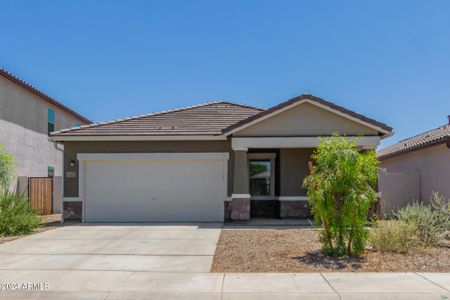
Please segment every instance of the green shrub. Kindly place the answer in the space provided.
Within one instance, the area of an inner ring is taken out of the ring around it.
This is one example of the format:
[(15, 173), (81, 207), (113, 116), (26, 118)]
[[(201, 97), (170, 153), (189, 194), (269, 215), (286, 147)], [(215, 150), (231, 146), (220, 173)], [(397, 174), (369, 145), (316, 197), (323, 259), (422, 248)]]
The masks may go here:
[(18, 195), (14, 192), (8, 191), (5, 188), (4, 191), (0, 193), (0, 236), (4, 236), (26, 234), (32, 232), (36, 228), (40, 226), (41, 220), (39, 216), (33, 211), (28, 202), (24, 197)]
[(323, 244), (324, 253), (339, 256), (363, 253), (369, 235), (365, 227), (369, 210), (376, 199), (374, 187), (377, 181), (377, 160), (374, 150), (359, 152), (355, 139), (350, 141), (344, 137), (335, 136), (323, 139), (312, 157), (315, 161), (315, 165), (305, 180), (303, 186), (307, 189), (307, 193), (316, 224), (322, 224), (323, 228), (321, 240)]
[(14, 158), (11, 154), (3, 150), (4, 146), (0, 143), (0, 190), (2, 190), (9, 187), (14, 177), (14, 167), (15, 163)]
[(370, 238), (371, 244), (373, 249), (379, 251), (384, 252), (388, 252), (405, 253), (416, 247), (417, 243), (418, 243), (415, 230), (416, 230), (415, 226), (402, 221), (377, 221), (371, 231)]
[(445, 231), (449, 231), (450, 229), (450, 201), (437, 193), (438, 192), (434, 192), (432, 193), (431, 202), (431, 208), (433, 209), (435, 216), (435, 223), (438, 229), (439, 230), (443, 232)]
[(396, 215), (398, 219), (415, 227), (418, 240), (422, 246), (431, 246), (439, 244), (446, 230), (449, 230), (450, 210), (450, 203), (437, 193), (433, 193), (429, 206), (422, 203), (416, 202), (409, 204), (404, 208), (398, 211)]

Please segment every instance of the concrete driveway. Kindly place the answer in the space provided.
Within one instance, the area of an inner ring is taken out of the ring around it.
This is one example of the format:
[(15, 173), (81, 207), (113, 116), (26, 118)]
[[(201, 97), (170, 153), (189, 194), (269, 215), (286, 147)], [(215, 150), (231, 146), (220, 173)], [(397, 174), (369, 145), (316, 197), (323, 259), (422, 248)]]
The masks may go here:
[(205, 276), (210, 270), (217, 243), (220, 235), (222, 224), (95, 224), (91, 225), (81, 224), (67, 226), (37, 234), (0, 245), (0, 283), (39, 283), (48, 284), (44, 291), (30, 291), (22, 288), (20, 292), (16, 291), (5, 291), (6, 287), (0, 288), (0, 296), (16, 297), (33, 296), (39, 297), (43, 295), (47, 298), (53, 297), (59, 299), (64, 295), (70, 296), (72, 292), (82, 293), (88, 298), (104, 299), (113, 290), (121, 286), (121, 291), (133, 291), (151, 288), (154, 284), (157, 291), (164, 291), (174, 284), (179, 286), (186, 278), (188, 274), (193, 277), (194, 282), (201, 282), (205, 280), (209, 290), (213, 291), (215, 285), (221, 283), (221, 276), (213, 277)]

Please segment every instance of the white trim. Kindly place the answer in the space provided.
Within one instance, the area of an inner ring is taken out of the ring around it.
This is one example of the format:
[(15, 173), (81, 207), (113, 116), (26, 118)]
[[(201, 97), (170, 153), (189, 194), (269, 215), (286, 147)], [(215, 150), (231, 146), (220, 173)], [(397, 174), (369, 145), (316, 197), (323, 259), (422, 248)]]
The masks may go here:
[(82, 222), (86, 221), (85, 220), (85, 203), (84, 198), (85, 200), (85, 192), (84, 185), (85, 181), (84, 176), (84, 169), (85, 161), (79, 161), (78, 166), (79, 177), (78, 175), (79, 181), (78, 188), (79, 188), (78, 192), (78, 196), (81, 198), (82, 204)]
[(160, 136), (135, 136), (131, 135), (127, 136), (115, 136), (110, 136), (52, 136), (50, 139), (55, 142), (64, 141), (185, 141), (208, 140), (226, 140), (226, 137), (222, 135), (201, 135), (167, 136), (162, 135)]
[(81, 201), (80, 197), (63, 197), (62, 200), (64, 202), (77, 201)]
[(251, 198), (251, 195), (249, 194), (232, 194), (231, 197), (231, 199), (239, 199), (246, 198), (244, 199), (248, 198)]
[(233, 147), (233, 150), (236, 151), (243, 151), (247, 152), (248, 151), (248, 147), (244, 145), (243, 146), (239, 146)]
[(60, 222), (63, 223), (64, 223), (64, 189), (65, 173), (66, 175), (65, 168), (65, 156), (63, 151), (62, 156), (62, 162), (61, 166), (62, 170), (62, 177), (61, 188), (62, 190), (61, 195), (61, 218)]
[(77, 159), (81, 161), (92, 160), (158, 160), (229, 160), (229, 153), (221, 152), (213, 153), (215, 152), (201, 153), (197, 152), (193, 153), (184, 152), (182, 153), (172, 153), (169, 152), (165, 153), (77, 153)]
[(308, 199), (308, 197), (306, 196), (281, 196), (277, 197), (277, 200), (282, 201), (307, 201)]
[(388, 135), (392, 133), (380, 127), (367, 122), (360, 119), (347, 114), (323, 104), (307, 99), (303, 100), (299, 101), (287, 106), (268, 114), (262, 117), (256, 119), (251, 122), (244, 124), (229, 131), (223, 135), (228, 136), (236, 132), (256, 124), (271, 117), (281, 113), (297, 106), (304, 103), (309, 103), (321, 108), (345, 118), (373, 129)]
[[(253, 148), (316, 148), (320, 143), (319, 137), (232, 137), (232, 149)], [(350, 140), (356, 138), (358, 145), (365, 149), (373, 149), (377, 147), (380, 141), (380, 137), (376, 136), (364, 136), (362, 137), (344, 137)]]

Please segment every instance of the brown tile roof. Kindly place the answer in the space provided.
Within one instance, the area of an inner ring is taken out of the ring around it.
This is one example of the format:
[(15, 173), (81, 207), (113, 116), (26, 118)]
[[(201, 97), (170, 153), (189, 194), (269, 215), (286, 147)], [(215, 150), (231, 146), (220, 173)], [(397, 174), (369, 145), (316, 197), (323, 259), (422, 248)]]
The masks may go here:
[(0, 67), (0, 75), (20, 86), (25, 89), (38, 96), (44, 100), (56, 106), (77, 118), (87, 123), (93, 123), (88, 119), (86, 118), (64, 105), (59, 101), (51, 97), (35, 87)]
[(352, 111), (344, 108), (333, 103), (318, 97), (306, 94), (293, 98), (275, 106), (250, 117), (235, 124), (233, 124), (224, 130), (223, 132), (226, 133), (258, 119), (264, 116), (272, 113), (297, 102), (304, 100), (308, 100), (313, 101), (339, 111), (343, 113), (380, 128), (390, 133), (392, 132), (392, 128), (385, 124)]
[(450, 141), (450, 125), (445, 125), (439, 127), (412, 137), (401, 141), (395, 144), (385, 148), (377, 152), (377, 155), (380, 160), (388, 159), (388, 158), (399, 155), (403, 153), (413, 151), (425, 147), (447, 142)]
[(224, 129), (235, 123), (247, 118), (262, 111), (262, 109), (226, 101), (217, 101), (178, 109), (138, 116), (115, 120), (107, 122), (102, 122), (53, 132), (51, 136), (146, 136), (150, 135), (154, 136), (177, 135), (220, 135)]

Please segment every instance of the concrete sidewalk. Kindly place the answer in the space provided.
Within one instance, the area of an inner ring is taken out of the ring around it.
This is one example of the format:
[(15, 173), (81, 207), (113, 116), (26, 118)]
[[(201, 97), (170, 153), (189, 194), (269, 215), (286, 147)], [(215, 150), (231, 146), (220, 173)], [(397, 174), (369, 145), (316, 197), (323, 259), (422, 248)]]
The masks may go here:
[(450, 299), (450, 274), (446, 273), (294, 273), (242, 273), (238, 274), (230, 273), (169, 273), (147, 272), (111, 271), (45, 270), (0, 270), (0, 283), (13, 282), (24, 283), (29, 282), (48, 283), (48, 289), (44, 291), (0, 291), (0, 299), (246, 299), (367, 299)]

